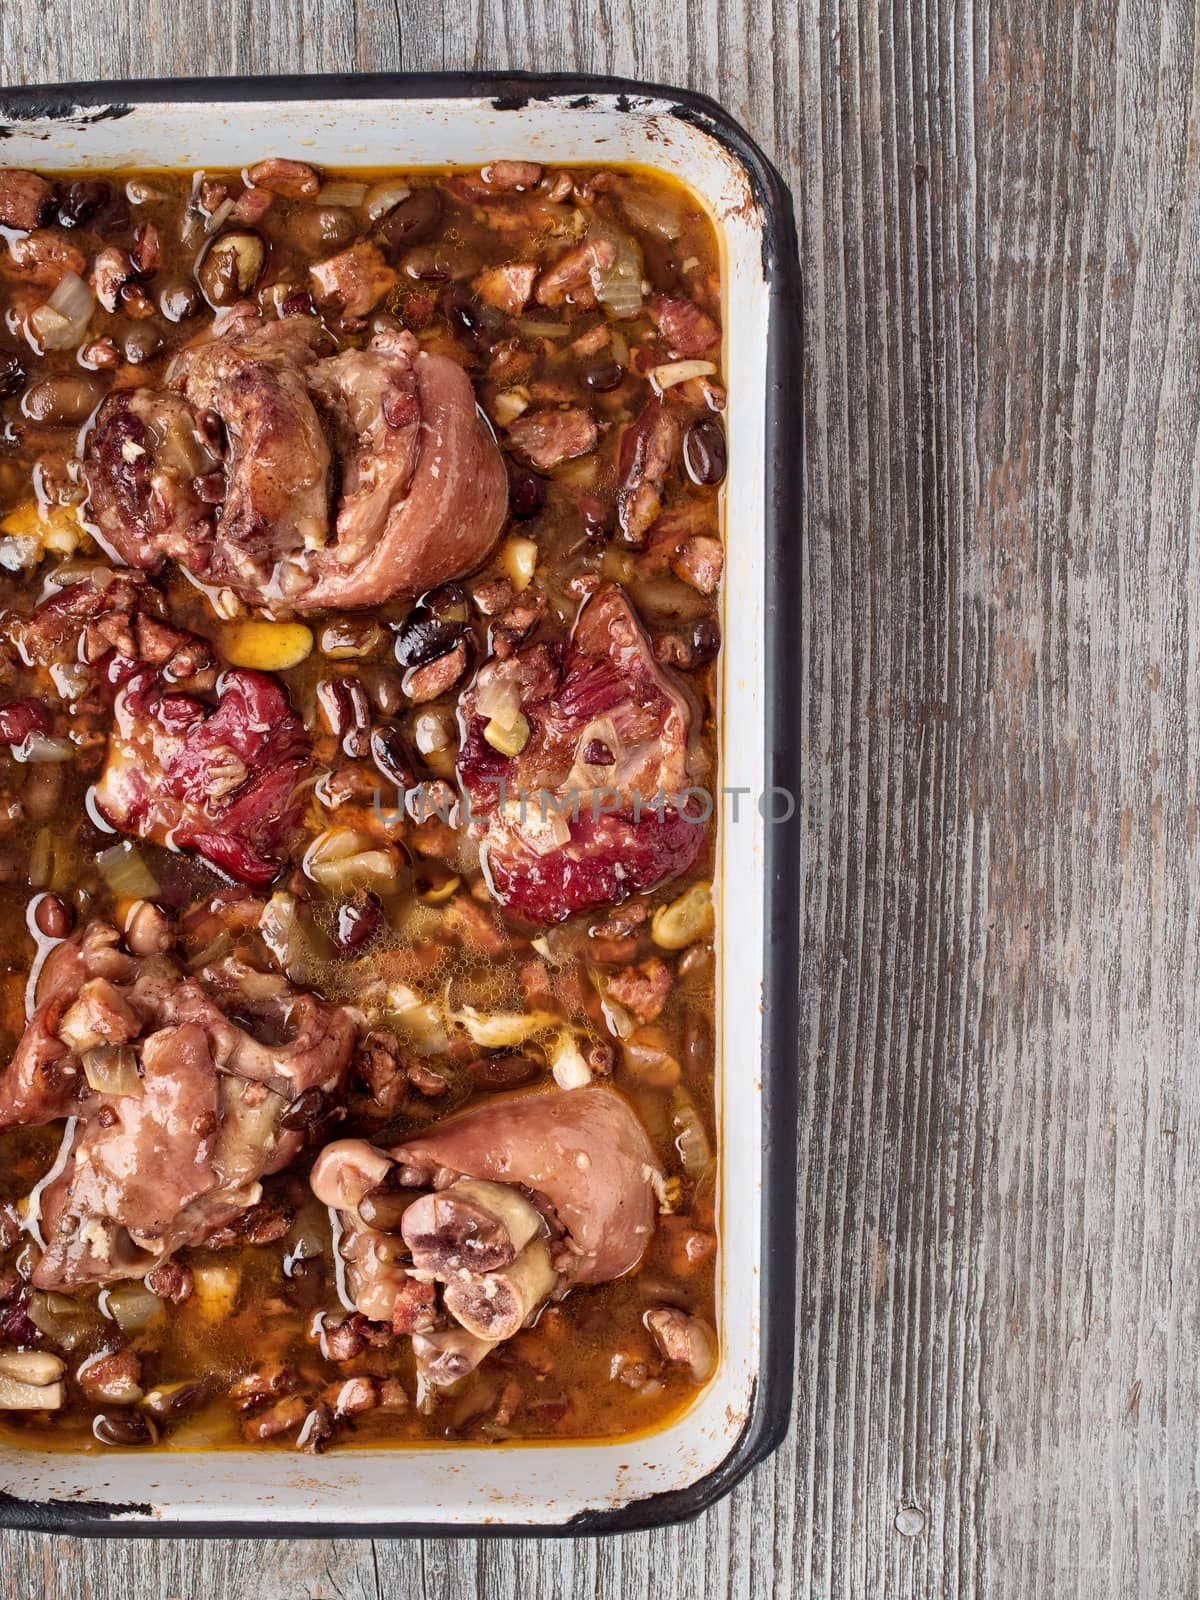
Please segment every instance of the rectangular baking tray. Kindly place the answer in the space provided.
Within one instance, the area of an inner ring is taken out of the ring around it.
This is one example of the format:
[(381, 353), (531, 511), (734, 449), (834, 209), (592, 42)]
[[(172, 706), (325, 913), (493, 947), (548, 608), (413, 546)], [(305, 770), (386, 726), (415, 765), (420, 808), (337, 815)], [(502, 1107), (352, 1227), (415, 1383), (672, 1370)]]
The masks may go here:
[(793, 1362), (798, 929), (797, 786), (800, 741), (801, 351), (798, 260), (790, 194), (743, 129), (712, 101), (694, 93), (610, 78), (440, 74), (167, 80), (0, 89), (0, 164), (56, 170), (134, 167), (237, 168), (274, 153), (337, 168), (479, 165), (504, 156), (552, 164), (639, 163), (681, 178), (706, 204), (721, 240), (729, 460), (725, 510), (727, 558), (723, 605), (721, 784), (742, 793), (723, 795), (718, 835), (719, 1369), (688, 1411), (660, 1430), (610, 1441), (334, 1450), (318, 1458), (283, 1450), (68, 1453), (0, 1446), (0, 1525), (89, 1535), (388, 1536), (425, 1533), (590, 1534), (648, 1527), (698, 1515), (779, 1444), (789, 1420)]

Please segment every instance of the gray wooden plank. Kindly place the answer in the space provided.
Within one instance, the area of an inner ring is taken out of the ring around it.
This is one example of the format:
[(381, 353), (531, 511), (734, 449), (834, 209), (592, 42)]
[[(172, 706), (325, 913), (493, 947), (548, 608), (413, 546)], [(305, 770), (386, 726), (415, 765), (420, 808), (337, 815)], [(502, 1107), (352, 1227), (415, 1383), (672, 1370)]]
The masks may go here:
[[(1197, 1586), (1198, 1140), (1197, 652), (1192, 638), (1199, 572), (1196, 7), (1188, 0), (1029, 6), (1018, 1), (670, 0), (650, 8), (612, 0), (359, 0), (110, 3), (84, 19), (63, 1), (3, 0), (0, 55), (7, 81), (171, 72), (528, 66), (619, 71), (715, 91), (775, 155), (796, 190), (806, 276), (807, 576), (801, 651), (808, 721), (801, 1051), (798, 1369), (794, 1426), (781, 1453), (695, 1526), (616, 1539), (546, 1542), (84, 1544), (12, 1535), (0, 1542), (0, 1590), (18, 1596), (229, 1595), (478, 1595), (1081, 1596), (1186, 1594)], [(895, 1528), (902, 1507), (922, 1513), (914, 1536)]]

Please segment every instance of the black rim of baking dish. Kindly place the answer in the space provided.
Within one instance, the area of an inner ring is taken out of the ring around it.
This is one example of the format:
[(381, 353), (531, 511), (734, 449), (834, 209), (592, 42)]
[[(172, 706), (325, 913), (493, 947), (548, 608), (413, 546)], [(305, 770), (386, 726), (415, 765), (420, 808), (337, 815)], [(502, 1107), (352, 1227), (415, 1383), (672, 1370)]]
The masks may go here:
[[(115, 81), (0, 88), (0, 142), (15, 125), (39, 119), (81, 124), (124, 116), (140, 104), (320, 99), (485, 99), (498, 111), (521, 109), (533, 102), (566, 101), (583, 110), (596, 98), (613, 99), (621, 111), (651, 100), (721, 143), (743, 167), (762, 218), (763, 267), (769, 298), (765, 433), (766, 784), (799, 802), (802, 685), (799, 674), (803, 528), (801, 508), (802, 417), (798, 397), (803, 348), (799, 265), (791, 193), (748, 133), (714, 100), (693, 91), (615, 77), (518, 73), (337, 74)], [(788, 822), (765, 827), (761, 1234), (759, 1366), (745, 1423), (730, 1452), (714, 1470), (687, 1486), (605, 1509), (583, 1511), (561, 1524), (351, 1523), (162, 1519), (151, 1505), (89, 1501), (27, 1501), (0, 1490), (0, 1526), (30, 1531), (116, 1537), (558, 1537), (634, 1531), (694, 1518), (722, 1497), (780, 1444), (790, 1419), (794, 1363), (796, 1190), (795, 1135), (798, 1069), (799, 819), (794, 813)]]

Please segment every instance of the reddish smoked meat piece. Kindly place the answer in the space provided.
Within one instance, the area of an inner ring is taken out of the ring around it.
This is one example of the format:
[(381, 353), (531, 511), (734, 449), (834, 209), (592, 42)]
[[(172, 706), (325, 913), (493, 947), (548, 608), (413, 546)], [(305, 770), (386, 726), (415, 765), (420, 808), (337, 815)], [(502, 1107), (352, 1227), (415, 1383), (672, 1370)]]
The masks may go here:
[[(620, 588), (605, 583), (584, 603), (569, 641), (528, 647), (507, 658), (488, 661), (459, 701), (463, 738), (457, 771), (471, 802), (472, 830), (481, 841), (481, 859), (494, 895), (508, 910), (536, 923), (555, 923), (579, 911), (615, 904), (693, 866), (703, 847), (706, 830), (680, 808), (683, 794), (697, 783), (702, 766), (694, 742), (694, 710), (688, 691), (655, 661), (650, 642)], [(478, 705), (480, 696), (514, 695), (531, 730), (521, 753), (509, 758), (489, 745)]]
[(97, 807), (122, 831), (195, 851), (241, 882), (267, 883), (275, 876), (300, 809), (299, 784), (310, 768), (309, 739), (279, 684), (265, 674), (240, 670), (227, 673), (220, 682), (215, 709), (190, 696), (166, 692), (156, 675), (139, 672), (117, 696), (107, 765), (96, 791)]
[(689, 299), (656, 294), (649, 297), (648, 308), (651, 318), (671, 346), (673, 354), (689, 359), (703, 357), (719, 342), (721, 336), (719, 328), (712, 318)]

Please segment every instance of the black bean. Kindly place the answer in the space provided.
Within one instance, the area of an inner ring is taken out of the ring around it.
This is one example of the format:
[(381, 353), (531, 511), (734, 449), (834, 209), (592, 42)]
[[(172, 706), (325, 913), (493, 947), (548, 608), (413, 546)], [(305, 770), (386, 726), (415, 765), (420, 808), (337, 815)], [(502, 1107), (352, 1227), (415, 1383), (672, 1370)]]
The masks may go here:
[(294, 1131), (308, 1131), (316, 1125), (324, 1118), (327, 1108), (327, 1095), (318, 1087), (312, 1086), (301, 1093), (287, 1108), (280, 1118), (280, 1127)]
[(380, 773), (398, 788), (408, 789), (416, 785), (416, 768), (400, 729), (393, 724), (380, 724), (371, 733), (371, 756)]
[(693, 481), (701, 485), (718, 485), (725, 476), (727, 460), (726, 442), (721, 424), (714, 418), (705, 416), (690, 426), (684, 438), (683, 453), (686, 468)]
[(386, 1182), (368, 1191), (359, 1202), (357, 1210), (362, 1221), (369, 1227), (385, 1233), (399, 1233), (403, 1214), (416, 1197), (412, 1192), (407, 1193)]
[(0, 357), (0, 397), (9, 396), (20, 391), (24, 384), (26, 375), (19, 357), (12, 353), (2, 353)]
[(368, 893), (362, 902), (343, 904), (338, 911), (335, 940), (340, 949), (350, 952), (359, 950), (380, 932), (384, 923), (383, 906), (376, 895)]
[(513, 515), (522, 518), (526, 518), (536, 515), (542, 508), (545, 502), (545, 483), (538, 475), (530, 471), (522, 471), (515, 474), (511, 482), (510, 504)]
[(610, 391), (618, 387), (624, 376), (623, 368), (613, 360), (594, 364), (584, 370), (583, 376), (585, 384), (594, 391), (603, 392)]
[(442, 206), (440, 192), (435, 187), (423, 187), (415, 190), (382, 218), (376, 229), (374, 237), (387, 254), (393, 258), (406, 247), (428, 241), (436, 232), (441, 220)]
[(717, 623), (711, 618), (702, 618), (694, 624), (690, 641), (692, 663), (698, 666), (713, 660), (719, 652), (720, 644), (720, 633)]
[(399, 627), (396, 640), (395, 653), (398, 663), (405, 668), (423, 665), (445, 654), (456, 645), (466, 629), (460, 621), (445, 621), (420, 607), (416, 607)]
[(64, 227), (82, 226), (90, 221), (111, 198), (111, 189), (109, 183), (99, 180), (81, 180), (71, 183), (58, 203), (59, 220)]
[(105, 1444), (116, 1447), (140, 1446), (156, 1442), (157, 1434), (151, 1422), (139, 1413), (131, 1411), (111, 1411), (97, 1414), (93, 1420), (92, 1431), (96, 1439)]
[(451, 581), (445, 583), (421, 596), (418, 603), (418, 610), (431, 612), (443, 621), (466, 621), (469, 615), (469, 604), (465, 590), (459, 583)]

